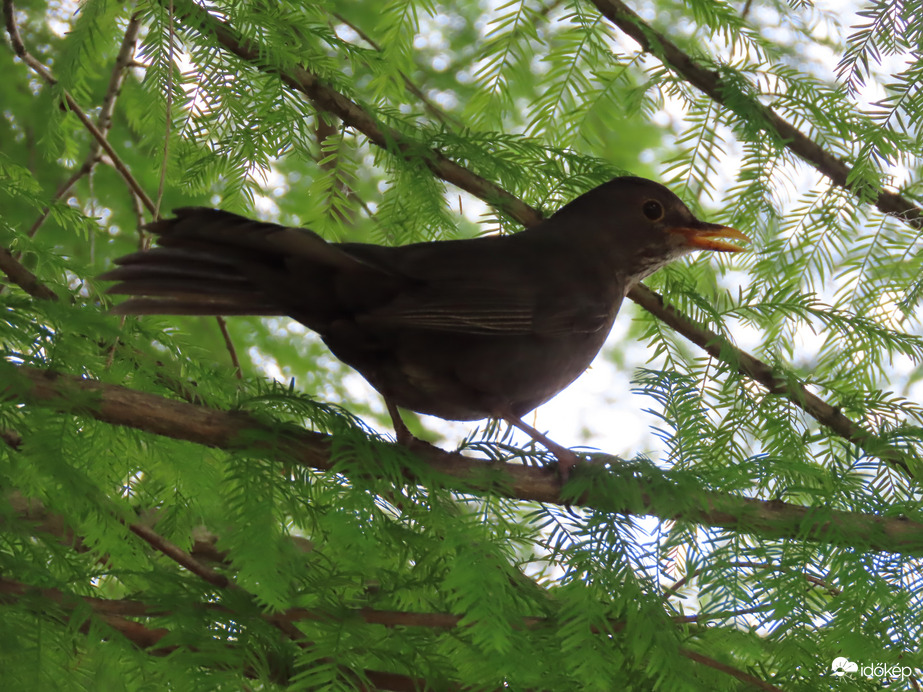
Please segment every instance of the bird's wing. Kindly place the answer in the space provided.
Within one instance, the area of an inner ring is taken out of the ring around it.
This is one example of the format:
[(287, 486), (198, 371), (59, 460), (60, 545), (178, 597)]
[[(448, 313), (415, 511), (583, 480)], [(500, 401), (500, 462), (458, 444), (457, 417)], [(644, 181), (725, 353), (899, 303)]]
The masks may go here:
[(607, 327), (610, 319), (611, 307), (598, 302), (576, 305), (554, 301), (539, 305), (529, 296), (523, 297), (521, 291), (505, 293), (496, 286), (481, 290), (471, 289), (462, 294), (435, 290), (408, 295), (403, 294), (389, 304), (371, 311), (361, 317), (361, 321), (398, 327), (465, 334), (509, 336), (542, 335), (549, 336), (578, 333), (593, 333)]
[[(115, 309), (119, 313), (290, 315), (323, 335), (334, 324), (354, 323), (382, 329), (411, 329), (460, 334), (493, 335), (555, 335), (596, 332), (608, 326), (614, 307), (582, 282), (569, 286), (567, 277), (580, 277), (580, 270), (562, 270), (560, 248), (529, 254), (534, 244), (523, 246), (520, 239), (488, 238), (390, 247), (351, 243), (331, 244), (308, 230), (283, 227), (211, 209), (189, 208), (176, 210), (176, 218), (155, 222), (146, 228), (157, 236), (157, 248), (118, 259), (118, 267), (99, 278), (118, 281), (108, 292), (131, 297)], [(555, 273), (555, 282), (544, 280)]]
[(406, 280), (391, 296), (357, 315), (357, 322), (374, 326), (491, 336), (561, 335), (571, 333), (594, 333), (608, 328), (617, 306), (578, 268), (569, 265), (579, 261), (565, 245), (535, 252), (534, 239), (523, 245), (523, 237), (505, 236), (387, 248), (346, 244), (341, 247), (352, 255)]

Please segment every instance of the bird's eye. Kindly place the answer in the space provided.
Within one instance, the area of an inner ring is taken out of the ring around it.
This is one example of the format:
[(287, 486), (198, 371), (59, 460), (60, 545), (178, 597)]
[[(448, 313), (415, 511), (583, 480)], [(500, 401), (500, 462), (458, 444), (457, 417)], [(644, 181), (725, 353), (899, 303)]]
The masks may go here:
[(664, 210), (662, 204), (655, 200), (647, 200), (642, 207), (642, 211), (647, 218), (652, 221), (659, 221), (664, 215)]

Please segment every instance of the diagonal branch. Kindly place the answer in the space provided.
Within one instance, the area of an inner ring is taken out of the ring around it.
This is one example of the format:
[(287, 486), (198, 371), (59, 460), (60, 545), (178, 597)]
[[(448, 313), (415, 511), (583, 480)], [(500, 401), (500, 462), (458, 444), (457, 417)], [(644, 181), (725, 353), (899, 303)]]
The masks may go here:
[[(399, 74), (407, 89), (418, 100), (422, 103), (426, 111), (445, 125), (451, 124), (460, 128), (464, 128), (464, 123), (452, 115), (446, 113), (430, 100), (422, 90), (404, 73), (400, 70)], [(330, 15), (356, 32), (358, 36), (376, 51), (381, 53), (381, 48), (372, 37), (365, 32), (357, 25), (341, 14), (334, 11)]]
[(205, 565), (187, 552), (169, 541), (149, 527), (137, 522), (130, 523), (124, 522), (127, 528), (157, 551), (161, 553), (200, 578), (218, 588), (225, 588), (231, 586), (229, 580), (223, 575)]
[[(653, 28), (620, 0), (591, 0), (602, 14), (638, 43), (646, 51), (660, 59), (664, 64), (707, 95), (717, 103), (733, 111), (740, 111), (727, 94), (733, 94), (733, 101), (746, 102), (746, 112), (740, 115), (751, 122), (754, 113), (758, 114), (758, 123), (763, 129), (776, 137), (787, 148), (839, 186), (865, 198), (869, 190), (859, 188), (851, 179), (852, 169), (845, 161), (828, 152), (819, 144), (783, 118), (771, 108), (742, 93), (739, 88), (726, 82), (717, 71), (703, 67), (691, 56), (684, 52), (664, 35)], [(901, 195), (880, 188), (872, 191), (875, 206), (883, 213), (897, 217), (917, 229), (923, 229), (923, 210)]]
[[(135, 49), (141, 27), (141, 18), (139, 13), (135, 12), (131, 16), (126, 26), (121, 45), (112, 68), (108, 85), (97, 116), (98, 128), (103, 135), (107, 136), (112, 126), (116, 102), (123, 86), (129, 67), (134, 59)], [(101, 143), (97, 140), (92, 141), (87, 159), (92, 162), (100, 156)]]
[[(79, 178), (91, 172), (102, 150), (108, 155), (112, 166), (120, 173), (134, 195), (156, 219), (158, 215), (160, 195), (156, 206), (149, 197), (107, 140), (106, 135), (111, 127), (116, 98), (123, 82), (126, 68), (130, 64), (141, 25), (139, 16), (136, 12), (130, 19), (110, 79), (109, 86), (98, 116), (98, 126), (93, 123), (67, 91), (63, 91), (65, 102), (93, 137), (89, 154), (84, 164), (60, 190), (57, 197), (63, 196)], [(39, 298), (56, 299), (56, 295), (44, 286), (5, 249), (0, 248), (0, 269), (12, 280), (33, 296)], [(51, 86), (58, 82), (47, 69), (28, 52), (19, 33), (14, 14), (15, 10), (12, 0), (3, 0), (6, 27), (15, 53), (21, 60), (38, 74)], [(222, 319), (218, 317), (218, 323), (239, 379), (242, 375), (235, 349)], [(30, 230), (29, 234), (33, 236), (49, 213), (47, 208)], [(159, 192), (162, 193), (166, 161), (165, 151)], [(170, 112), (168, 108), (167, 119), (166, 147), (169, 141)]]
[(770, 692), (781, 692), (781, 689), (762, 680), (750, 674), (733, 667), (725, 663), (700, 653), (686, 648), (680, 648), (679, 651), (682, 655), (692, 660), (727, 674), (743, 682), (747, 683), (753, 688)]
[(48, 300), (57, 300), (58, 296), (49, 288), (33, 273), (20, 262), (16, 258), (7, 248), (0, 247), (0, 269), (11, 281), (19, 286), (27, 293), (36, 298)]
[[(883, 550), (923, 556), (923, 525), (908, 519), (837, 510), (826, 507), (804, 507), (780, 501), (764, 501), (703, 490), (679, 493), (671, 480), (637, 474), (621, 463), (608, 470), (624, 491), (617, 503), (609, 496), (603, 470), (589, 467), (575, 477), (567, 490), (581, 491), (578, 498), (563, 490), (554, 470), (513, 464), (489, 463), (433, 447), (416, 450), (417, 457), (446, 478), (445, 482), (464, 492), (492, 492), (506, 497), (565, 505), (580, 505), (604, 511), (656, 516), (664, 520), (685, 521), (757, 535), (769, 539), (787, 538), (816, 541), (863, 550)], [(242, 412), (226, 412), (69, 375), (8, 364), (4, 366), (5, 395), (32, 404), (91, 417), (101, 421), (226, 450), (246, 448), (264, 450), (270, 457), (320, 470), (331, 470), (331, 437), (289, 425), (272, 425)]]
[(913, 475), (907, 455), (859, 425), (843, 414), (839, 408), (833, 406), (811, 392), (799, 382), (778, 372), (771, 366), (729, 343), (725, 338), (701, 326), (671, 306), (664, 303), (663, 297), (639, 284), (630, 290), (629, 297), (718, 360), (731, 364), (737, 371), (761, 384), (771, 393), (783, 395), (822, 424), (844, 439), (887, 463), (900, 467), (909, 474)]
[[(107, 137), (112, 125), (115, 107), (127, 70), (133, 59), (135, 46), (141, 27), (140, 17), (136, 12), (130, 18), (125, 31), (122, 42), (113, 67), (108, 86), (97, 116), (97, 126), (102, 136)], [(63, 198), (80, 179), (91, 174), (100, 160), (101, 145), (95, 138), (91, 143), (88, 153), (83, 163), (58, 189), (53, 199), (56, 202)], [(28, 237), (33, 237), (49, 217), (52, 206), (48, 204), (27, 232)]]
[[(233, 28), (209, 14), (206, 10), (190, 0), (174, 0), (174, 5), (181, 21), (213, 37), (230, 52), (260, 69), (276, 75), (289, 87), (306, 95), (319, 109), (333, 114), (349, 126), (362, 133), (375, 145), (390, 152), (410, 158), (422, 157), (425, 164), (436, 176), (459, 187), (494, 206), (525, 226), (535, 225), (542, 220), (541, 214), (494, 183), (475, 174), (434, 149), (387, 125), (378, 121), (374, 115), (357, 103), (326, 85), (314, 73), (300, 65), (281, 71), (269, 67), (263, 58), (266, 48), (244, 38)], [(162, 6), (169, 5), (168, 0), (160, 0)]]
[[(97, 122), (100, 133), (106, 137), (111, 126), (117, 96), (121, 88), (128, 65), (131, 61), (141, 24), (139, 14), (134, 14), (130, 19), (110, 78), (110, 82), (97, 117)], [(11, 280), (36, 298), (57, 300), (56, 295), (38, 282), (38, 279), (19, 264), (17, 256), (0, 248), (0, 267)], [(101, 145), (95, 138), (91, 144), (89, 152), (84, 162), (59, 188), (54, 197), (55, 202), (63, 198), (78, 181), (91, 173), (100, 157)], [(52, 206), (48, 204), (27, 232), (28, 237), (33, 237), (49, 217)], [(19, 35), (13, 21), (8, 19), (8, 31), (12, 32), (11, 37)], [(11, 12), (11, 6), (6, 6), (6, 10)], [(25, 47), (21, 45), (21, 50), (25, 52)], [(0, 292), (5, 288), (0, 285)]]
[[(53, 537), (62, 545), (80, 553), (88, 552), (91, 548), (84, 543), (84, 539), (71, 529), (65, 516), (50, 511), (38, 500), (33, 497), (27, 497), (16, 490), (3, 497), (18, 519), (32, 526), (36, 534), (42, 534)], [(218, 536), (202, 527), (197, 527), (192, 531), (191, 542), (188, 555), (201, 563), (216, 563), (226, 567), (229, 562), (229, 554), (216, 547)], [(291, 543), (302, 551), (308, 551), (313, 547), (309, 540), (297, 536), (290, 536)], [(156, 527), (159, 510), (149, 510), (144, 513), (143, 521), (145, 526)], [(17, 450), (21, 444), (21, 439), (7, 441), (12, 449)], [(10, 517), (0, 518), (0, 528), (5, 528), (5, 523)], [(7, 430), (5, 438), (10, 436)], [(102, 561), (107, 561), (103, 556)]]
[[(264, 70), (273, 72), (288, 86), (306, 95), (321, 108), (337, 116), (347, 125), (366, 135), (371, 142), (383, 148), (410, 156), (424, 155), (426, 164), (436, 175), (500, 209), (527, 227), (541, 222), (541, 214), (495, 184), (462, 167), (435, 150), (427, 148), (409, 136), (380, 123), (366, 109), (323, 83), (318, 77), (301, 65), (278, 72), (267, 67), (260, 47), (242, 37), (232, 28), (189, 0), (175, 0), (173, 4), (182, 15), (182, 21), (214, 37), (230, 52)], [(903, 453), (845, 416), (836, 408), (813, 394), (800, 382), (777, 371), (665, 304), (662, 297), (642, 284), (636, 284), (627, 296), (713, 356), (766, 387), (769, 391), (786, 397), (836, 434), (886, 462), (908, 470), (910, 464)]]
[[(62, 90), (64, 100), (68, 108), (78, 119), (100, 147), (110, 158), (113, 166), (126, 182), (134, 195), (143, 202), (148, 211), (154, 214), (154, 204), (111, 145), (101, 130), (91, 121), (89, 117), (66, 90)], [(14, 4), (12, 0), (3, 0), (3, 7), (7, 32), (10, 37), (11, 44), (16, 55), (48, 84), (53, 86), (58, 83), (49, 70), (28, 52), (16, 25)]]

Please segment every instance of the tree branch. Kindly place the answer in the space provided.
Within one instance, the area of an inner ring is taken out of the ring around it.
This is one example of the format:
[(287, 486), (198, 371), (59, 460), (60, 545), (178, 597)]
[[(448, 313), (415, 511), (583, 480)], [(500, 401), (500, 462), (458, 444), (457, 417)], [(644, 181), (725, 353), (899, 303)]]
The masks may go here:
[(771, 366), (729, 343), (725, 338), (703, 327), (666, 303), (661, 295), (639, 284), (631, 289), (628, 296), (713, 357), (732, 366), (741, 374), (763, 385), (770, 393), (782, 395), (839, 436), (881, 460), (901, 468), (909, 474), (914, 476), (908, 457), (902, 452), (848, 418), (838, 409), (811, 392), (793, 377), (778, 372)]
[[(42, 502), (33, 498), (28, 498), (17, 491), (12, 491), (4, 498), (18, 519), (33, 526), (36, 534), (42, 534), (54, 537), (60, 544), (68, 547), (79, 553), (89, 552), (90, 548), (83, 543), (83, 538), (75, 533), (64, 516), (48, 511)], [(219, 537), (200, 526), (192, 531), (192, 542), (188, 554), (198, 561), (206, 561), (223, 565), (229, 564), (229, 554), (215, 548)], [(306, 551), (311, 549), (311, 542), (299, 536), (290, 536), (290, 540), (297, 548)], [(144, 513), (143, 523), (148, 526), (156, 526), (159, 510), (150, 510)], [(6, 519), (0, 519), (0, 527), (6, 523)], [(101, 560), (105, 562), (107, 557), (103, 556)]]
[[(442, 123), (446, 125), (450, 124), (460, 128), (465, 128), (464, 124), (457, 118), (444, 112), (429, 99), (422, 90), (403, 71), (398, 72), (407, 89), (411, 93), (423, 104), (425, 110)], [(360, 27), (341, 14), (334, 11), (330, 15), (351, 29), (364, 41), (377, 52), (381, 53), (381, 47)]]
[(19, 286), (27, 293), (36, 298), (47, 300), (58, 300), (57, 296), (52, 290), (42, 283), (40, 279), (16, 259), (12, 253), (6, 248), (0, 247), (0, 269), (11, 281)]
[[(732, 562), (727, 566), (739, 569), (747, 569), (755, 571), (778, 571), (788, 573), (796, 573), (801, 575), (807, 583), (822, 588), (829, 596), (837, 596), (841, 594), (841, 590), (828, 584), (822, 579), (801, 570), (797, 570), (780, 565), (775, 565), (771, 563), (761, 563), (749, 561)], [(698, 569), (688, 574), (663, 590), (663, 598), (666, 600), (678, 594), (681, 589), (690, 583), (704, 572), (713, 570), (713, 565), (706, 568)]]
[(150, 528), (140, 523), (135, 522), (131, 523), (125, 522), (126, 527), (136, 535), (146, 542), (153, 548), (200, 578), (218, 588), (234, 587), (225, 576), (208, 567), (177, 546), (170, 542)]
[(782, 692), (781, 688), (772, 685), (752, 675), (703, 654), (684, 648), (680, 648), (679, 653), (689, 659), (729, 675), (758, 689), (773, 692)]
[[(492, 492), (506, 497), (564, 505), (580, 505), (604, 511), (656, 516), (664, 520), (684, 521), (753, 534), (769, 539), (797, 538), (866, 550), (882, 550), (923, 556), (923, 524), (900, 517), (884, 517), (823, 507), (804, 507), (780, 501), (765, 501), (701, 490), (693, 494), (679, 491), (669, 479), (641, 476), (622, 464), (614, 464), (606, 476), (592, 464), (576, 475), (564, 492), (554, 470), (479, 460), (433, 448), (414, 450), (418, 457), (462, 492)], [(264, 450), (269, 456), (320, 470), (331, 470), (331, 437), (289, 425), (270, 425), (242, 412), (226, 412), (65, 374), (6, 364), (6, 397), (168, 437), (228, 450), (246, 448)], [(613, 501), (607, 489), (615, 478), (623, 492), (619, 504)]]
[[(139, 13), (135, 12), (130, 17), (112, 69), (109, 82), (97, 116), (97, 123), (99, 130), (106, 137), (112, 126), (112, 119), (117, 99), (120, 93), (129, 66), (133, 63), (136, 43), (141, 29), (141, 22)], [(94, 139), (91, 145), (87, 160), (91, 161), (96, 159), (99, 155), (102, 143)]]
[[(63, 97), (68, 108), (77, 117), (101, 148), (110, 157), (112, 165), (121, 175), (137, 198), (141, 200), (152, 216), (155, 209), (154, 204), (134, 177), (101, 131), (90, 119), (66, 90), (62, 89)], [(57, 81), (47, 69), (27, 51), (18, 30), (15, 20), (15, 8), (12, 0), (3, 0), (3, 4), (6, 26), (14, 52), (19, 58), (49, 85), (56, 85)]]
[[(0, 601), (12, 602), (36, 591), (43, 598), (71, 612), (79, 600), (89, 607), (94, 614), (142, 648), (150, 649), (168, 634), (169, 630), (162, 628), (154, 629), (125, 618), (160, 616), (166, 614), (138, 601), (127, 599), (108, 599), (68, 594), (53, 588), (38, 588), (16, 581), (0, 578)], [(457, 615), (438, 613), (383, 611), (369, 608), (347, 609), (348, 617), (357, 617), (367, 624), (378, 624), (387, 627), (418, 627), (444, 629), (456, 629), (464, 617)], [(680, 648), (679, 652), (686, 657), (762, 689), (780, 692), (780, 689), (728, 664), (722, 663), (686, 648)], [(292, 624), (301, 620), (324, 620), (329, 616), (302, 608), (296, 608), (282, 613), (260, 616), (263, 620), (275, 624)], [(412, 681), (411, 678), (390, 673), (367, 670), (363, 673), (384, 682), (383, 676), (395, 676), (395, 682), (401, 680)], [(548, 618), (523, 617), (523, 626), (531, 628), (547, 624)], [(231, 612), (218, 603), (201, 604), (202, 609), (215, 612)], [(416, 680), (424, 683), (423, 687), (385, 686), (380, 689), (426, 689), (425, 681)], [(149, 652), (160, 656), (174, 650), (176, 646)], [(673, 619), (686, 619), (681, 616)]]
[[(113, 114), (117, 97), (122, 85), (127, 67), (132, 62), (134, 46), (141, 26), (139, 15), (134, 14), (130, 19), (111, 75), (109, 85), (98, 114), (97, 121), (99, 132), (105, 137), (111, 127)], [(54, 197), (54, 202), (62, 199), (80, 179), (90, 174), (98, 161), (101, 148), (100, 143), (94, 139), (91, 143), (89, 152), (83, 163), (59, 188)], [(35, 294), (25, 286), (36, 285), (28, 281), (26, 285), (15, 279), (4, 266), (4, 271), (8, 277), (35, 297), (46, 299), (57, 299), (53, 293), (43, 291), (44, 286), (39, 285)], [(49, 216), (52, 206), (48, 204), (27, 232), (28, 237), (34, 237)], [(10, 30), (10, 22), (8, 18), (8, 31), (13, 31), (18, 38), (18, 32), (14, 23)], [(9, 258), (3, 257), (3, 262), (9, 265)], [(19, 258), (9, 253), (18, 262)], [(0, 293), (4, 289), (0, 285)]]
[[(39, 588), (8, 579), (0, 578), (0, 602), (14, 602), (28, 595), (37, 593), (44, 599), (54, 603), (67, 612), (74, 612), (79, 602), (89, 607), (95, 616), (151, 655), (164, 656), (178, 649), (178, 645), (157, 646), (171, 631), (164, 628), (152, 628), (128, 618), (157, 616), (165, 614), (152, 609), (144, 603), (127, 599), (115, 600), (69, 594), (53, 588)], [(424, 680), (389, 672), (365, 669), (361, 674), (376, 685), (375, 689), (390, 690), (401, 692), (428, 689)], [(279, 682), (289, 682), (289, 670), (273, 670)], [(261, 676), (249, 667), (242, 671), (246, 677), (257, 678)], [(203, 605), (209, 610), (230, 612), (216, 604)], [(272, 624), (282, 624), (282, 619), (267, 616), (262, 619)], [(343, 674), (351, 677), (357, 675), (353, 670), (340, 665)], [(226, 662), (214, 663), (224, 666)], [(457, 689), (449, 685), (448, 689)]]
[[(759, 124), (787, 148), (839, 186), (856, 194), (862, 199), (868, 192), (861, 190), (850, 179), (852, 169), (846, 162), (830, 153), (770, 108), (744, 93), (737, 87), (722, 80), (720, 73), (703, 67), (666, 37), (646, 23), (632, 10), (619, 0), (592, 0), (603, 16), (636, 41), (646, 51), (657, 57), (663, 63), (717, 103), (739, 114), (746, 121), (754, 121), (753, 113), (757, 113)], [(879, 188), (873, 191), (874, 204), (882, 213), (895, 216), (918, 230), (923, 228), (923, 210), (901, 195)], [(733, 94), (734, 101), (746, 101), (746, 110), (742, 113), (726, 95)]]
[[(320, 109), (336, 116), (349, 126), (364, 134), (372, 143), (387, 151), (409, 158), (422, 158), (424, 163), (434, 174), (485, 201), (525, 226), (535, 225), (542, 220), (541, 214), (494, 183), (479, 176), (411, 137), (380, 122), (371, 113), (355, 102), (324, 84), (318, 77), (303, 66), (297, 66), (288, 71), (279, 71), (267, 66), (263, 57), (267, 49), (243, 38), (233, 28), (209, 14), (205, 9), (189, 0), (174, 0), (173, 4), (182, 21), (188, 25), (214, 37), (223, 46), (236, 56), (251, 63), (259, 69), (275, 75), (291, 88), (304, 94)], [(158, 0), (165, 9), (170, 0)]]
[[(95, 160), (88, 156), (82, 165), (68, 177), (68, 178), (58, 189), (52, 201), (57, 202), (65, 196), (80, 179), (90, 174), (95, 165)], [(45, 206), (41, 213), (26, 233), (29, 238), (34, 237), (49, 216), (52, 208), (51, 204)]]

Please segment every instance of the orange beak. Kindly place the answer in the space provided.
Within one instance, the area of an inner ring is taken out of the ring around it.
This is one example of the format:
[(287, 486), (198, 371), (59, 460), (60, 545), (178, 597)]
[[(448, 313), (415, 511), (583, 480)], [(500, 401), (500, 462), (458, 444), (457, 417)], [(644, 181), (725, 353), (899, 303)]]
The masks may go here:
[(750, 238), (738, 230), (727, 226), (703, 222), (685, 227), (671, 227), (666, 230), (681, 235), (685, 238), (687, 245), (695, 249), (707, 250), (723, 252), (742, 252), (746, 249), (727, 241), (731, 239), (750, 243)]

